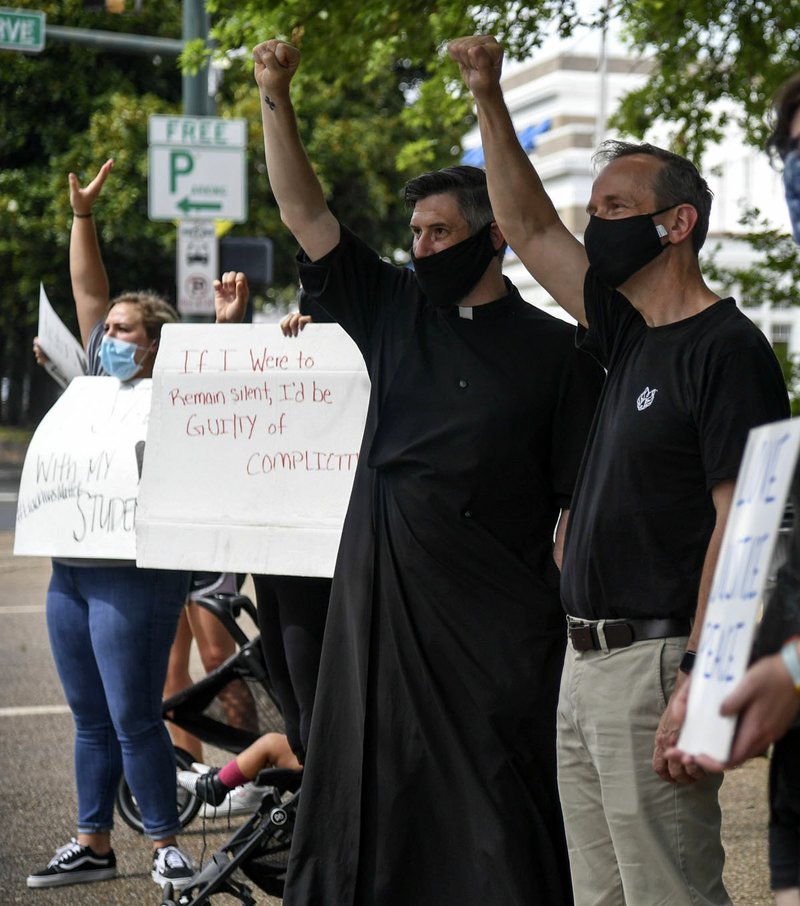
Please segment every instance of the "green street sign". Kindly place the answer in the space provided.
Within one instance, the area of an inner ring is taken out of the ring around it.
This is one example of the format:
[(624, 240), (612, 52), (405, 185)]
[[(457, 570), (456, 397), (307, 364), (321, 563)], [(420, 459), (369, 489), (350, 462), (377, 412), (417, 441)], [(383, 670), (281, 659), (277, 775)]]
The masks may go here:
[(0, 8), (0, 49), (28, 52), (41, 52), (45, 44), (45, 21), (46, 17), (43, 12), (14, 9)]

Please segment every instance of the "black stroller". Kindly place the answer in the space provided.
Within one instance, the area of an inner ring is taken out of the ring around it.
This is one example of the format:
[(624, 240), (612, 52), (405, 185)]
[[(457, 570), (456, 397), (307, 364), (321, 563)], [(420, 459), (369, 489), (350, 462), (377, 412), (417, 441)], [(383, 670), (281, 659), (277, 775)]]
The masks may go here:
[[(249, 639), (237, 621), (244, 611), (257, 626), (257, 615), (253, 603), (246, 595), (214, 593), (197, 597), (194, 602), (216, 615), (236, 642), (238, 650), (220, 666), (193, 685), (163, 702), (164, 717), (211, 745), (237, 755), (268, 731), (283, 732), (283, 720), (271, 687), (259, 636)], [(255, 780), (256, 786), (266, 788), (262, 800), (255, 812), (212, 856), (178, 897), (167, 884), (161, 906), (210, 906), (212, 895), (224, 893), (236, 898), (245, 906), (255, 906), (256, 902), (248, 885), (234, 876), (239, 871), (265, 892), (274, 896), (282, 895), (300, 784), (300, 772), (282, 769), (264, 769)], [(141, 833), (143, 828), (136, 801), (123, 777), (117, 795), (117, 808), (124, 821)], [(196, 816), (203, 803), (178, 785), (176, 792), (180, 822), (185, 827)], [(193, 759), (189, 753), (175, 747), (178, 770), (190, 770)]]

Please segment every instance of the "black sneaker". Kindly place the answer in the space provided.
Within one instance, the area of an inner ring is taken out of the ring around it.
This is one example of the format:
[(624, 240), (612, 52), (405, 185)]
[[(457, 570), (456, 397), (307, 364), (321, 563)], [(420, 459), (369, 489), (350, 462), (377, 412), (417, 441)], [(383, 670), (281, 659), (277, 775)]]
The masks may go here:
[(194, 875), (195, 871), (192, 859), (175, 845), (167, 845), (154, 850), (151, 876), (154, 881), (163, 887), (170, 882), (174, 890), (179, 891), (186, 887)]
[(180, 786), (202, 801), (213, 806), (219, 806), (231, 791), (218, 777), (219, 768), (213, 768), (206, 773), (200, 774), (190, 771), (178, 771), (177, 776), (177, 781)]
[(95, 853), (90, 847), (81, 845), (73, 838), (69, 843), (59, 848), (45, 869), (27, 877), (27, 886), (31, 888), (43, 888), (113, 879), (117, 873), (115, 856), (113, 850), (102, 856)]

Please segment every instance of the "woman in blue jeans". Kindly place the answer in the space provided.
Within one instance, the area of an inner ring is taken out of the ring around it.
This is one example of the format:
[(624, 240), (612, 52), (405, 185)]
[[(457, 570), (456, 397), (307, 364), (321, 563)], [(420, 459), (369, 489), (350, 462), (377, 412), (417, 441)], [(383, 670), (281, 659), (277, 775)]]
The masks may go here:
[[(75, 768), (78, 797), (77, 838), (62, 846), (44, 869), (27, 877), (28, 887), (45, 888), (110, 879), (116, 875), (116, 861), (111, 845), (115, 792), (123, 772), (138, 803), (146, 835), (153, 841), (152, 878), (181, 890), (195, 873), (192, 861), (177, 845), (176, 764), (170, 739), (162, 719), (161, 701), (169, 654), (188, 589), (188, 572), (141, 569), (128, 561), (90, 560), (55, 560), (47, 598), (47, 622), (54, 659), (75, 723)], [(174, 311), (163, 299), (148, 293), (126, 293), (109, 303), (109, 287), (92, 216), (93, 206), (113, 164), (108, 160), (88, 187), (81, 188), (74, 174), (69, 174), (70, 200), (74, 215), (70, 241), (70, 271), (80, 331), (92, 375), (109, 375), (125, 382), (151, 377), (162, 324), (178, 320)], [(249, 291), (243, 274), (227, 274), (215, 284), (218, 321), (241, 320)]]

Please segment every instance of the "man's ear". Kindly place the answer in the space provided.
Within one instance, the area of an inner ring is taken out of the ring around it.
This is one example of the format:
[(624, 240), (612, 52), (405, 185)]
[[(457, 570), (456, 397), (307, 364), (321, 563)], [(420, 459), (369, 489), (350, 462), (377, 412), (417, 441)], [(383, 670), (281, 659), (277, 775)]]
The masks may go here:
[(495, 251), (499, 251), (506, 241), (502, 232), (496, 222), (492, 221), (490, 228), (490, 235), (493, 247), (494, 247)]
[(667, 229), (667, 238), (671, 244), (679, 244), (689, 238), (698, 220), (698, 214), (696, 209), (693, 205), (686, 203), (678, 205), (672, 212), (669, 219), (664, 225)]

